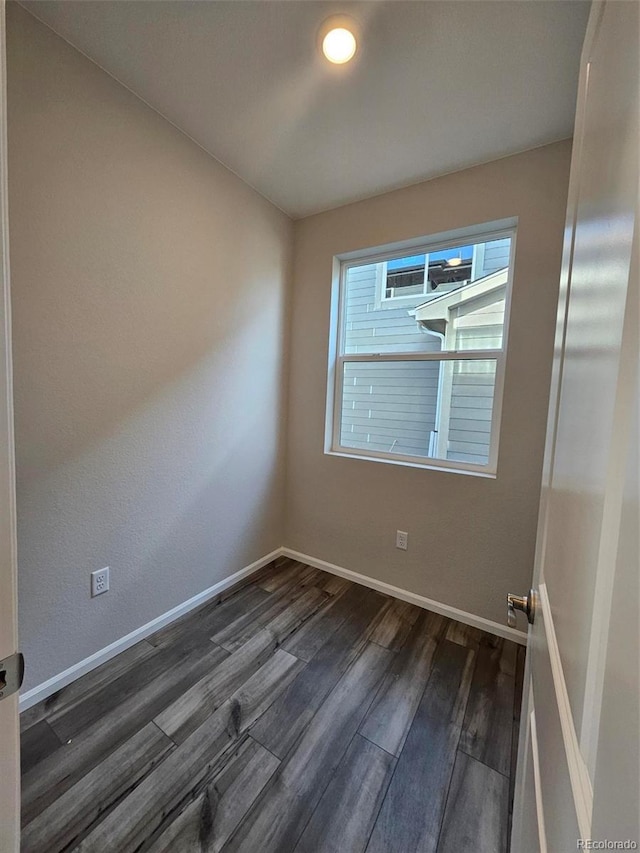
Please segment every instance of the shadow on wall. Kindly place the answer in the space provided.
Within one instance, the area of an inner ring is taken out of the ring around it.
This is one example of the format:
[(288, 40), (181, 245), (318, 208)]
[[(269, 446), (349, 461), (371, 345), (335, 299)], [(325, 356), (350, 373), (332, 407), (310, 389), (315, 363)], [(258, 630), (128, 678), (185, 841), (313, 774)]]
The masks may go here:
[[(276, 405), (274, 379), (277, 356), (265, 353), (258, 326), (269, 319), (263, 316), (246, 321), (240, 334), (198, 364), (166, 383), (117, 422), (103, 423), (94, 417), (98, 432), (90, 437), (86, 429), (85, 444), (64, 458), (59, 454), (47, 467), (22, 466), (19, 487), (20, 562), (26, 571), (43, 579), (36, 587), (30, 582), (21, 602), (21, 614), (28, 653), (34, 623), (41, 638), (56, 634), (56, 624), (72, 613), (76, 629), (64, 628), (69, 636), (83, 624), (97, 642), (94, 650), (82, 643), (82, 657), (113, 641), (114, 607), (128, 614), (132, 628), (166, 610), (166, 596), (175, 605), (256, 558), (255, 543), (278, 528), (280, 508), (277, 418), (265, 419), (265, 413)], [(87, 572), (103, 565), (112, 566), (112, 588), (109, 595), (88, 604)], [(242, 377), (252, 375), (250, 394)], [(64, 565), (64, 576), (53, 571)]]

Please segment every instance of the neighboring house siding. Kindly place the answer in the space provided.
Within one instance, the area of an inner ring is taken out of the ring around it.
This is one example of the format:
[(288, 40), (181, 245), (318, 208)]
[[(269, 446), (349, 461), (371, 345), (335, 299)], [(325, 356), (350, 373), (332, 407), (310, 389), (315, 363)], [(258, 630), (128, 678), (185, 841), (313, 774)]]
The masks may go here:
[(438, 339), (419, 328), (415, 320), (409, 313), (415, 305), (424, 300), (424, 296), (416, 296), (414, 300), (407, 300), (396, 307), (388, 301), (384, 307), (376, 308), (376, 278), (378, 265), (372, 264), (350, 269), (347, 275), (347, 290), (345, 304), (346, 353), (371, 352), (381, 353), (402, 351), (411, 352), (420, 352), (440, 349)]
[[(383, 364), (366, 363), (346, 364), (345, 369), (341, 437), (341, 445), (357, 448), (422, 456), (428, 453), (430, 437), (435, 424), (439, 367), (438, 363), (396, 362)], [(421, 330), (408, 312), (413, 305), (376, 308), (377, 265), (373, 264), (348, 270), (345, 306), (346, 353), (369, 352), (381, 353), (403, 351), (410, 352), (439, 351), (439, 339)]]
[(510, 249), (510, 238), (501, 239), (481, 244), (482, 248), (482, 256), (475, 271), (475, 278), (477, 279), (503, 268), (508, 267), (509, 263)]
[(491, 421), (495, 379), (495, 362), (457, 362), (454, 367), (447, 451), (447, 459), (478, 464), (487, 464), (489, 457)]
[(413, 362), (395, 362), (391, 363), (369, 363), (349, 364), (345, 365), (341, 443), (345, 446), (410, 455), (425, 456), (428, 451), (431, 432), (434, 428), (437, 399), (439, 367), (437, 363)]
[[(489, 460), (491, 420), (495, 383), (495, 361), (488, 360), (480, 362), (457, 362), (454, 367), (452, 381), (451, 404), (447, 450), (447, 459), (485, 465)], [(454, 319), (455, 349), (464, 350), (487, 348), (497, 348), (501, 347), (505, 302), (503, 297), (494, 302)]]

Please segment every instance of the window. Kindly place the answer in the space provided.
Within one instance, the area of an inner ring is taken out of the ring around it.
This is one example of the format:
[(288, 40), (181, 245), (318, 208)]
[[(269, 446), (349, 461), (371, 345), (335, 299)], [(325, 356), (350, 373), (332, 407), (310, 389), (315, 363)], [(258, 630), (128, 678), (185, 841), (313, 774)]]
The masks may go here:
[(411, 298), (417, 295), (432, 296), (436, 290), (439, 295), (468, 282), (472, 278), (473, 246), (465, 246), (458, 248), (388, 260), (381, 264), (380, 278), (384, 281), (384, 290), (379, 301), (385, 301)]
[(443, 468), (492, 475), (496, 472), (500, 413), (513, 253), (515, 244), (515, 222), (442, 235), (415, 243), (343, 256), (339, 260), (333, 327), (327, 421), (327, 452), (429, 467)]

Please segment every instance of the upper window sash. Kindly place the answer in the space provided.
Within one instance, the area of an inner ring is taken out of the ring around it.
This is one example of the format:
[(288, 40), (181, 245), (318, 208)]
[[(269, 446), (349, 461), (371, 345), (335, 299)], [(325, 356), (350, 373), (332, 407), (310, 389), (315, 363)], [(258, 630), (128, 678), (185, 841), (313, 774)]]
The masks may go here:
[[(341, 260), (339, 278), (339, 309), (337, 343), (337, 355), (376, 354), (382, 355), (437, 352), (465, 352), (469, 349), (489, 351), (505, 350), (515, 241), (515, 229), (481, 233), (452, 240), (443, 240), (433, 244), (421, 244), (399, 251), (371, 254)], [(386, 261), (418, 254), (425, 254), (425, 280), (429, 254), (471, 245), (477, 246), (510, 239), (510, 252), (504, 263), (509, 265), (474, 280), (438, 293), (432, 291), (383, 299), (386, 285)], [(479, 306), (487, 311), (486, 328), (473, 333), (469, 327), (476, 328), (470, 316)], [(370, 293), (374, 288), (376, 296), (372, 314), (369, 305), (364, 311), (365, 291)], [(451, 332), (455, 325), (459, 330), (457, 334), (440, 334), (446, 327)], [(497, 305), (495, 317), (491, 320), (490, 309), (492, 301)], [(486, 346), (477, 345), (486, 339)]]

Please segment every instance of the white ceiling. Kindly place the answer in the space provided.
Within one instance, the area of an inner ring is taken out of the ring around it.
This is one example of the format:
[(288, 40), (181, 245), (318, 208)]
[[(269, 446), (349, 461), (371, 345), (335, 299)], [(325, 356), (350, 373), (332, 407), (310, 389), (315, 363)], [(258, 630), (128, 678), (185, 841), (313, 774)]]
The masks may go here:
[[(218, 159), (294, 218), (570, 136), (573, 125), (579, 59), (589, 5), (581, 0), (398, 0), (354, 3), (310, 2), (306, 0), (164, 0), (24, 0), (23, 5), (192, 137)], [(329, 15), (347, 12), (361, 28), (361, 51), (348, 67), (329, 66), (320, 56), (316, 44), (318, 28)]]

